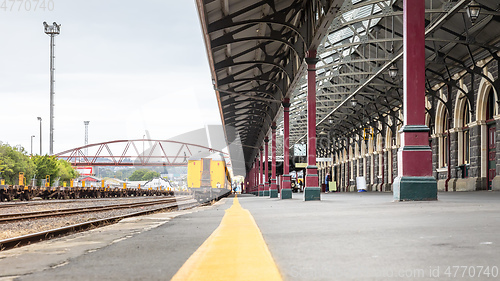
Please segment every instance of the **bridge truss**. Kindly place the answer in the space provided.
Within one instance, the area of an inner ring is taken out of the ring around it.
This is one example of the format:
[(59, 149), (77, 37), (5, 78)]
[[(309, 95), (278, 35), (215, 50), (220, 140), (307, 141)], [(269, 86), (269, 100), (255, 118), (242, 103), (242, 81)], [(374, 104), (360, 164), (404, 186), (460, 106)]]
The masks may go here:
[(200, 145), (167, 140), (137, 139), (135, 140), (118, 140), (87, 145), (68, 150), (55, 154), (58, 158), (67, 160), (73, 166), (186, 166), (190, 157), (204, 157), (216, 153), (222, 154), (224, 158), (228, 161), (229, 157), (228, 153)]

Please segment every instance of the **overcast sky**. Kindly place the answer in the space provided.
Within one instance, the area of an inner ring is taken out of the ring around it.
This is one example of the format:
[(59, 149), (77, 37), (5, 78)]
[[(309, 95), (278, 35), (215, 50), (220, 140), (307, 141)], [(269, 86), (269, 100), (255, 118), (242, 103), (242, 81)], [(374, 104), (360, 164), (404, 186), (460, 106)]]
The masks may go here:
[(23, 0), (20, 10), (18, 0), (10, 12), (12, 1), (7, 1), (7, 10), (0, 9), (0, 95), (0, 141), (14, 145), (21, 145), (30, 152), (30, 135), (35, 135), (33, 153), (39, 153), (39, 123), (37, 116), (42, 117), (42, 137), (44, 154), (49, 152), (49, 36), (44, 33), (42, 22), (61, 24), (61, 34), (56, 37), (55, 62), (56, 71), (54, 143), (54, 153), (84, 145), (84, 120), (89, 120), (89, 144), (120, 139), (141, 139), (147, 129), (153, 139), (166, 139), (188, 131), (200, 128), (207, 124), (220, 124), (220, 117), (212, 84), (206, 53), (194, 0), (149, 0), (145, 1), (107, 0), (50, 0), (52, 11), (34, 10), (35, 1)]

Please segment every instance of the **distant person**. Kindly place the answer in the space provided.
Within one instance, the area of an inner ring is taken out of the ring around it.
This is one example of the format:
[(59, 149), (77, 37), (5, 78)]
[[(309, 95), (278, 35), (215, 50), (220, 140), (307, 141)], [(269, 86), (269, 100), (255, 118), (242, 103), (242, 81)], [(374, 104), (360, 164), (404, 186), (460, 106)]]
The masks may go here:
[(329, 192), (329, 188), (330, 174), (328, 173), (325, 177), (325, 193), (328, 193)]

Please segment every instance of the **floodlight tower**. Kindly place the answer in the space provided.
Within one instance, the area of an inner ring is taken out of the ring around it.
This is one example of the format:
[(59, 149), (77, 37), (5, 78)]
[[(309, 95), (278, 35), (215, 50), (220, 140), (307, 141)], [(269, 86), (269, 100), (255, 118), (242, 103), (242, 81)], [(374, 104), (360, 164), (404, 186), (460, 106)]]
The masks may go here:
[(54, 84), (55, 80), (54, 73), (55, 70), (54, 65), (54, 58), (55, 60), (54, 52), (55, 42), (54, 40), (56, 35), (60, 34), (60, 26), (55, 22), (50, 26), (45, 22), (43, 22), (44, 28), (45, 33), (50, 36), (50, 126), (49, 133), (50, 131), (49, 150), (49, 154), (52, 155), (53, 153), (53, 133), (54, 111)]
[[(84, 121), (85, 129), (85, 146), (88, 145), (88, 126), (90, 121)], [(88, 148), (85, 148), (85, 155), (88, 156)]]

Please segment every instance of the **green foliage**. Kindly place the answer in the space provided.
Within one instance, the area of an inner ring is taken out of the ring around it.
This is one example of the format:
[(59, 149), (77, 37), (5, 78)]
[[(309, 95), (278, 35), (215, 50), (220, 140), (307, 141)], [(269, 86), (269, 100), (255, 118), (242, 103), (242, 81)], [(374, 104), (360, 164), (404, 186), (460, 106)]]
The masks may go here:
[(19, 173), (23, 172), (26, 179), (26, 184), (30, 184), (30, 180), (33, 176), (35, 174), (36, 168), (33, 162), (29, 157), (23, 147), (20, 146), (12, 147), (6, 144), (0, 144), (0, 169), (1, 177), (5, 179), (6, 184), (11, 184), (18, 185)]
[(36, 166), (37, 171), (36, 173), (37, 185), (41, 185), (41, 180), (46, 178), (46, 174), (50, 176), (50, 184), (52, 184), (61, 174), (59, 167), (58, 159), (54, 156), (45, 155), (43, 156), (33, 156), (33, 160)]
[(130, 181), (141, 181), (143, 177), (149, 170), (145, 169), (137, 169), (139, 170), (135, 170), (129, 178)]
[(145, 169), (137, 169), (139, 170), (135, 170), (129, 178), (130, 181), (147, 181), (159, 176), (161, 175), (157, 172), (151, 170)]
[(142, 178), (143, 181), (148, 181), (154, 178), (156, 178), (160, 176), (161, 175), (157, 172), (153, 171), (149, 170), (151, 171), (146, 172)]
[(59, 171), (60, 175), (60, 180), (63, 181), (68, 181), (76, 178), (80, 175), (79, 174), (75, 169), (74, 170), (70, 163), (65, 160), (61, 159), (59, 159), (57, 164), (58, 164)]

